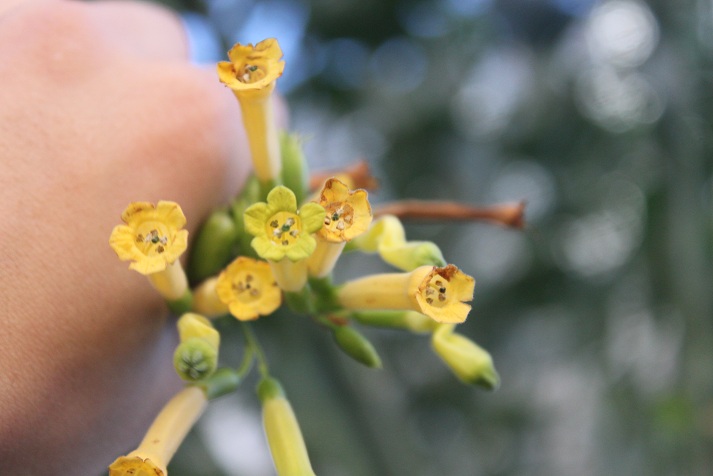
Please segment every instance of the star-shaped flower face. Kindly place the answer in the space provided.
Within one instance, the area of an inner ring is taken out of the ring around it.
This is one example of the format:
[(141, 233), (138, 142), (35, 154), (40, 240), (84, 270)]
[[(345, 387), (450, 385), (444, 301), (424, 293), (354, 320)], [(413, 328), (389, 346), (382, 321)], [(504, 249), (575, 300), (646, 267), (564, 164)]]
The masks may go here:
[(186, 222), (185, 217), (179, 205), (174, 202), (166, 201), (160, 201), (157, 205), (147, 202), (133, 202), (126, 208), (121, 217), (125, 224), (116, 226), (113, 230), (109, 239), (110, 244), (121, 260), (131, 260), (129, 267), (142, 274), (147, 275), (162, 271), (170, 264), (176, 261), (186, 249), (188, 232), (182, 229)]
[(259, 42), (255, 47), (251, 44), (245, 45), (235, 44), (228, 53), (230, 62), (219, 62), (217, 68), (220, 81), (229, 87), (238, 94), (244, 92), (249, 95), (253, 94), (270, 87), (283, 73), (285, 63), (281, 60), (282, 52), (276, 39), (271, 38)]
[(273, 261), (279, 261), (286, 257), (294, 262), (307, 258), (315, 250), (316, 242), (312, 234), (321, 228), (325, 215), (324, 208), (315, 203), (305, 203), (298, 211), (295, 194), (285, 186), (277, 186), (267, 195), (267, 203), (259, 202), (247, 208), (244, 215), (246, 231), (255, 237), (251, 244), (261, 258)]
[(334, 178), (326, 181), (319, 198), (319, 203), (326, 211), (323, 227), (319, 230), (318, 235), (326, 241), (338, 243), (348, 241), (367, 230), (372, 220), (372, 214), (367, 192), (363, 190), (350, 191), (344, 183)]
[(475, 279), (460, 271), (454, 264), (443, 267), (433, 267), (419, 283), (415, 293), (415, 298), (420, 308), (420, 312), (427, 315), (438, 322), (449, 323), (459, 323), (464, 321), (472, 307), (464, 302), (472, 301), (475, 283)]
[(268, 263), (247, 257), (238, 257), (219, 275), (216, 291), (220, 300), (229, 306), (230, 313), (239, 320), (251, 320), (256, 319), (261, 315), (268, 315), (275, 311), (281, 304), (281, 291), (275, 281)]

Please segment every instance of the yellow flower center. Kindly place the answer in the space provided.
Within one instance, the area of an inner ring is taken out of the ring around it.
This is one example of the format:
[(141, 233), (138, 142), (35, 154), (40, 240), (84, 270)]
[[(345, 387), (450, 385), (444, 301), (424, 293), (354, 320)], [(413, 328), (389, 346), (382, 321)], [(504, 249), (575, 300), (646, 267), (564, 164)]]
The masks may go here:
[(247, 303), (254, 302), (260, 299), (262, 295), (262, 292), (260, 288), (260, 281), (252, 274), (248, 271), (241, 271), (236, 274), (232, 281), (231, 286), (235, 295), (240, 302)]
[(298, 215), (290, 212), (282, 211), (272, 216), (267, 222), (267, 236), (275, 243), (284, 246), (288, 246), (294, 244), (297, 240), (302, 230), (301, 221)]
[(448, 299), (448, 289), (449, 285), (448, 281), (437, 275), (436, 279), (431, 279), (424, 291), (426, 301), (429, 305), (433, 305), (437, 307), (441, 307), (445, 305)]
[(168, 232), (165, 227), (158, 223), (152, 222), (148, 222), (140, 225), (137, 229), (136, 240), (137, 247), (145, 256), (150, 256), (163, 253), (169, 240)]
[(266, 72), (260, 67), (256, 65), (246, 63), (240, 68), (236, 68), (236, 78), (241, 82), (247, 84), (253, 83), (261, 80), (266, 76)]
[(337, 233), (342, 232), (352, 226), (354, 215), (354, 210), (352, 206), (345, 202), (333, 202), (326, 205), (325, 209), (327, 213), (324, 220), (324, 224), (330, 232)]

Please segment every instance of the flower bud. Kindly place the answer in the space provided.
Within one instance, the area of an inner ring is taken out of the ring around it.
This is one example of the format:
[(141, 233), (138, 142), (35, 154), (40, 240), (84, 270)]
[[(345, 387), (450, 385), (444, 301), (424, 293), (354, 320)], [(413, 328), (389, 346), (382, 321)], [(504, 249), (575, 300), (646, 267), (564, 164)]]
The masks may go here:
[(218, 351), (220, 343), (220, 335), (209, 320), (200, 314), (192, 313), (186, 313), (177, 321), (177, 326), (181, 342), (194, 337), (200, 338), (204, 340)]
[(180, 343), (176, 349), (173, 360), (175, 369), (178, 375), (184, 380), (188, 382), (196, 382), (205, 379), (215, 372), (217, 366), (218, 356), (218, 352), (216, 348), (203, 339), (198, 337), (192, 337)]
[(333, 335), (336, 342), (342, 350), (354, 359), (368, 367), (375, 368), (381, 368), (382, 364), (380, 357), (369, 340), (367, 340), (364, 336), (351, 326), (338, 326), (333, 329)]
[(188, 267), (188, 272), (191, 282), (195, 283), (200, 282), (213, 275), (217, 274), (230, 260), (233, 255), (238, 236), (235, 224), (229, 213), (224, 210), (215, 210), (208, 218), (199, 231), (191, 250)]
[(295, 134), (289, 134), (284, 132), (280, 134), (280, 145), (282, 164), (282, 183), (293, 191), (299, 203), (303, 202), (307, 195), (308, 191), (308, 183), (309, 173), (306, 159), (302, 150), (302, 142), (299, 136)]
[(274, 465), (278, 476), (315, 476), (299, 426), (291, 406), (285, 395), (283, 390), (278, 381), (272, 378), (264, 378), (259, 384), (257, 389), (263, 408), (263, 425), (272, 456)]
[(472, 341), (464, 336), (453, 332), (455, 325), (442, 325), (432, 334), (432, 347), (437, 354), (459, 379), (465, 383), (479, 385), (493, 391), (499, 386), (500, 380), (498, 374), (495, 369), (490, 354)]

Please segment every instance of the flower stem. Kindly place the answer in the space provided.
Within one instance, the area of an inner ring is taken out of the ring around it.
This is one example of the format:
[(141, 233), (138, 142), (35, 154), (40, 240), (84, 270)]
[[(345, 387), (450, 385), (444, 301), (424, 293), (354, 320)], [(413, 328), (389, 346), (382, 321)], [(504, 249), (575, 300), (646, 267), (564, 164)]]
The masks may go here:
[(247, 346), (251, 348), (254, 355), (258, 363), (258, 370), (263, 378), (269, 378), (270, 376), (268, 363), (263, 351), (252, 329), (249, 324), (245, 322), (241, 322), (246, 341)]

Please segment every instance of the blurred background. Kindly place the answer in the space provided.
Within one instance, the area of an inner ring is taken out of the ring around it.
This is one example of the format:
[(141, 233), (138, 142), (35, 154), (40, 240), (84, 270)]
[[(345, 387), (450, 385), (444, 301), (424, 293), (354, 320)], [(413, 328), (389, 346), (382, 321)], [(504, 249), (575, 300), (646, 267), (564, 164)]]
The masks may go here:
[[(276, 376), (282, 380), (302, 426), (314, 467), (319, 476), (628, 475), (713, 475), (713, 321), (712, 232), (713, 0), (417, 0), (211, 0), (169, 4), (204, 16), (191, 18), (199, 27), (206, 18), (218, 36), (220, 60), (230, 45), (277, 37), (285, 53), (286, 72), (277, 85), (290, 104), (293, 130), (303, 134), (312, 169), (336, 168), (365, 157), (383, 185), (372, 197), (375, 204), (406, 197), (459, 200), (481, 205), (526, 199), (527, 229), (515, 231), (484, 224), (407, 224), (409, 238), (439, 242), (446, 258), (478, 280), (471, 316), (459, 330), (492, 352), (503, 385), (494, 393), (461, 385), (430, 350), (428, 337), (390, 331), (366, 330), (384, 360), (384, 370), (371, 371), (350, 360), (332, 344), (330, 335), (305, 318), (285, 314), (258, 321), (256, 326)], [(266, 476), (274, 474), (261, 428), (259, 409), (250, 380), (237, 394), (215, 401), (170, 466), (170, 476)], [(344, 259), (337, 271), (337, 279), (388, 269), (372, 259)], [(225, 358), (238, 362), (242, 346), (238, 337), (223, 349)], [(225, 322), (219, 324), (229, 336), (234, 329)]]

